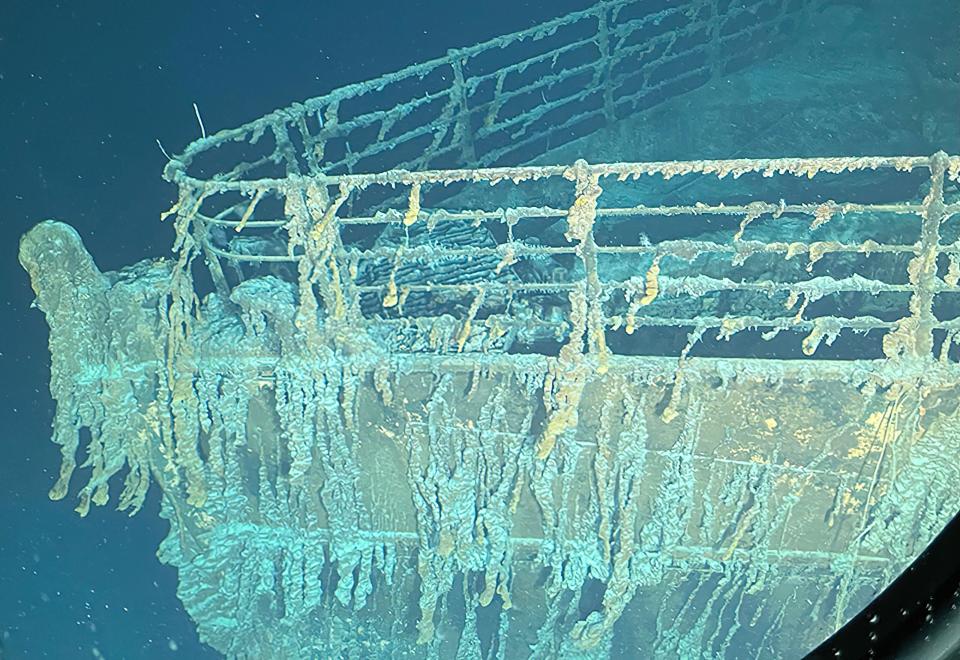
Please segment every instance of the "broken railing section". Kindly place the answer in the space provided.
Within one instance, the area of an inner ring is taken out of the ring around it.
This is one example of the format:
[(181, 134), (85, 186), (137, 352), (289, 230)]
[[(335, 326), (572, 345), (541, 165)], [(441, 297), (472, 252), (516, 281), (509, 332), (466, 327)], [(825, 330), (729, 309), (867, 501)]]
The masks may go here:
[(790, 0), (755, 0), (741, 4), (714, 0), (689, 0), (652, 12), (642, 0), (608, 0), (531, 28), (466, 48), (452, 49), (443, 57), (370, 80), (348, 86), (274, 112), (238, 128), (226, 130), (193, 143), (167, 167), (166, 177), (180, 184), (200, 170), (194, 163), (198, 158), (214, 182), (296, 174), (379, 172), (395, 169), (423, 170), (466, 165), (473, 167), (518, 162), (596, 130), (605, 123), (630, 116), (767, 55), (772, 46), (781, 43), (820, 2), (795, 3)]

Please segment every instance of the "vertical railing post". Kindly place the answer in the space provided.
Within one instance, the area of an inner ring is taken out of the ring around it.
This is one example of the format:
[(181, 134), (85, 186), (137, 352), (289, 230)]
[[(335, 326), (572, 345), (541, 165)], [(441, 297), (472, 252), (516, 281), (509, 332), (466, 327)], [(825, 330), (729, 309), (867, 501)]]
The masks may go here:
[(300, 175), (300, 168), (294, 147), (289, 135), (287, 124), (279, 121), (271, 124), (270, 128), (275, 137), (276, 147), (275, 154), (281, 157), (286, 167), (286, 176)]
[(209, 271), (217, 293), (225, 300), (228, 300), (230, 295), (230, 288), (228, 284), (219, 258), (210, 248), (210, 229), (208, 224), (198, 218), (195, 221), (195, 226), (198, 237), (198, 241), (203, 251), (204, 261)]
[(471, 126), (468, 102), (468, 92), (463, 71), (463, 63), (460, 55), (457, 51), (449, 50), (448, 54), (453, 72), (454, 82), (450, 93), (455, 96), (459, 107), (454, 132), (454, 139), (460, 143), (463, 166), (476, 166), (476, 153)]
[(597, 175), (592, 170), (585, 160), (581, 159), (564, 175), (575, 180), (576, 197), (573, 205), (568, 213), (568, 227), (565, 236), (569, 241), (578, 241), (577, 252), (584, 266), (587, 309), (586, 328), (588, 350), (595, 355), (598, 361), (598, 372), (606, 373), (609, 355), (605, 339), (605, 324), (601, 302), (603, 291), (598, 271), (598, 252), (593, 229), (596, 218), (597, 202), (602, 192)]
[(933, 355), (933, 329), (937, 321), (933, 308), (934, 299), (939, 288), (938, 269), (938, 257), (940, 253), (940, 226), (946, 214), (944, 198), (944, 181), (948, 158), (947, 154), (941, 151), (933, 155), (930, 160), (931, 184), (929, 193), (923, 201), (921, 235), (918, 255), (910, 262), (909, 271), (910, 281), (915, 287), (909, 306), (916, 325), (914, 347), (916, 357)]
[(611, 77), (612, 57), (609, 32), (608, 11), (612, 11), (605, 4), (601, 4), (598, 11), (597, 18), (598, 26), (597, 41), (600, 59), (597, 64), (599, 82), (603, 91), (603, 111), (605, 119), (607, 125), (612, 125), (616, 118)]
[(711, 80), (716, 79), (722, 71), (721, 62), (721, 55), (719, 45), (720, 17), (720, 13), (718, 5), (718, 0), (703, 0), (703, 5), (709, 13), (706, 32), (708, 42), (707, 49)]

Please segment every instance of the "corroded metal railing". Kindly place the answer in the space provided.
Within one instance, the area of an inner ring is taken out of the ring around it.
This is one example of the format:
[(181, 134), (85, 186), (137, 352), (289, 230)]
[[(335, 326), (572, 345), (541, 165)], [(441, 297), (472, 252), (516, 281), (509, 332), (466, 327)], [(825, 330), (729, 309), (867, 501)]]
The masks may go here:
[[(842, 332), (882, 335), (869, 357), (930, 354), (939, 331), (939, 354), (945, 360), (960, 324), (956, 318), (936, 318), (932, 305), (938, 296), (958, 293), (958, 243), (941, 244), (940, 226), (958, 207), (944, 203), (944, 179), (957, 179), (960, 159), (939, 154), (931, 157), (787, 159), (644, 163), (502, 168), (303, 177), (215, 183), (196, 189), (186, 186), (180, 208), (189, 207), (199, 228), (197, 245), (203, 245), (222, 289), (229, 286), (216, 263), (221, 259), (237, 263), (309, 262), (312, 282), (332, 313), (330, 321), (345, 320), (358, 327), (374, 316), (389, 322), (441, 315), (450, 336), (433, 346), (437, 351), (463, 350), (472, 334), (493, 328), (493, 334), (516, 332), (520, 324), (547, 323), (544, 300), (568, 319), (581, 308), (583, 327), (568, 323), (558, 338), (568, 341), (577, 332), (588, 339), (588, 355), (601, 363), (608, 359), (611, 333), (631, 335), (640, 328), (685, 328), (690, 332), (683, 356), (710, 331), (722, 342), (741, 332), (761, 331), (768, 342), (784, 331), (803, 333), (802, 354), (814, 355), (821, 344), (832, 344)], [(922, 200), (790, 202), (759, 197), (779, 179), (802, 177), (816, 184), (858, 172), (883, 181), (924, 170), (928, 172), (927, 194)], [(665, 205), (621, 204), (643, 196), (633, 184), (641, 177), (663, 180), (716, 174), (721, 202)], [(488, 185), (512, 186), (505, 194), (534, 197), (542, 191), (564, 204), (467, 210), (425, 203), (436, 193), (458, 183), (484, 186), (490, 207), (505, 197)], [(223, 227), (238, 235), (286, 229), (280, 254), (236, 253), (209, 240), (209, 227)], [(730, 304), (723, 314), (698, 304), (677, 307), (677, 299), (692, 300), (738, 293), (783, 303), (745, 314)], [(445, 243), (430, 239), (452, 225), (483, 228), (486, 244)], [(633, 228), (643, 220), (657, 218), (678, 224), (670, 237), (653, 244)], [(205, 206), (232, 195), (248, 198), (241, 215), (233, 220), (206, 214)], [(364, 195), (384, 189), (404, 191), (405, 208), (364, 207)], [(739, 192), (734, 181), (750, 174), (760, 183), (753, 201), (725, 203), (722, 198)], [(471, 272), (447, 282), (425, 275), (433, 263), (455, 263)], [(712, 218), (728, 230), (703, 239), (682, 226)], [(404, 310), (408, 296), (444, 299), (430, 312)], [(523, 274), (522, 265), (539, 261), (556, 265), (546, 276)], [(564, 225), (552, 245), (544, 245), (541, 228), (553, 221)], [(805, 222), (804, 229), (787, 241), (775, 234), (789, 221)], [(884, 296), (885, 314), (858, 313), (876, 296)], [(285, 217), (265, 217), (257, 208), (269, 198)], [(770, 276), (774, 256), (791, 267), (783, 278)], [(370, 246), (370, 238), (392, 230), (398, 240)], [(857, 298), (847, 316), (835, 312), (844, 296)], [(509, 313), (517, 303), (528, 303), (534, 318)], [(605, 228), (614, 239), (598, 245), (594, 235)], [(830, 310), (817, 312), (815, 303), (824, 299), (835, 303)], [(751, 238), (754, 228), (767, 222), (768, 232)], [(604, 205), (606, 187), (616, 203)], [(448, 320), (458, 309), (462, 313), (454, 326)], [(766, 260), (767, 270), (754, 268), (758, 260)], [(804, 268), (794, 267), (806, 256)]]
[[(76, 469), (85, 472), (77, 512), (108, 503), (110, 482), (123, 474), (119, 508), (136, 512), (155, 483), (171, 530), (157, 554), (179, 571), (178, 593), (204, 641), (230, 656), (621, 657), (642, 649), (661, 657), (779, 655), (810, 647), (839, 626), (908, 565), (960, 506), (955, 487), (960, 434), (954, 342), (960, 329), (960, 232), (953, 221), (960, 206), (943, 188), (960, 180), (960, 156), (873, 157), (511, 166), (533, 155), (753, 60), (817, 3), (788, 0), (689, 0), (648, 15), (638, 0), (609, 0), (577, 13), (305, 102), (194, 143), (165, 170), (180, 192), (174, 208), (175, 259), (143, 262), (112, 274), (100, 273), (74, 230), (57, 222), (42, 223), (23, 238), (19, 253), (50, 326), (54, 437), (64, 458), (51, 498), (65, 498)], [(87, 441), (88, 459), (77, 468), (80, 441)]]
[(324, 172), (330, 174), (513, 164), (590, 133), (608, 122), (634, 114), (762, 58), (794, 30), (805, 13), (813, 11), (822, 3), (790, 0), (755, 0), (733, 3), (722, 0), (686, 0), (652, 13), (643, 0), (604, 0), (587, 9), (469, 47), (451, 50), (444, 56), (278, 110), (245, 125), (194, 142), (168, 167), (167, 178), (183, 183), (189, 178), (223, 181)]

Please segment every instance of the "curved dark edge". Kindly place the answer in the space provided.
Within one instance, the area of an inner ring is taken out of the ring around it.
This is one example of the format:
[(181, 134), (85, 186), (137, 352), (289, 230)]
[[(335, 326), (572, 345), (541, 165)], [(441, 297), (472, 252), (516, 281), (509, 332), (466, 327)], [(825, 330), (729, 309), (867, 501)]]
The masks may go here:
[(812, 660), (823, 658), (900, 658), (935, 659), (960, 658), (960, 513), (951, 521), (918, 558), (886, 589), (877, 595), (871, 604), (806, 657)]

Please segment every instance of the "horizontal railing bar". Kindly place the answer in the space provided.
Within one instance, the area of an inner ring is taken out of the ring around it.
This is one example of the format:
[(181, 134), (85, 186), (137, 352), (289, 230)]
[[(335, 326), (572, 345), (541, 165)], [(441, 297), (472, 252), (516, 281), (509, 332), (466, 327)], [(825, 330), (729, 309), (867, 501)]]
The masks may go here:
[[(820, 203), (782, 204), (755, 202), (748, 205), (685, 205), (652, 207), (643, 205), (628, 207), (598, 207), (595, 214), (599, 217), (615, 216), (742, 215), (759, 211), (761, 213), (800, 214), (811, 215), (824, 205)], [(867, 212), (918, 215), (925, 209), (922, 204), (881, 204), (835, 203), (838, 214)], [(499, 211), (446, 211), (442, 209), (421, 209), (420, 217), (439, 222), (486, 219), (503, 220), (506, 212)], [(394, 210), (375, 215), (337, 218), (341, 225), (354, 225), (387, 224), (400, 221), (404, 215), (404, 211)], [(549, 207), (513, 207), (506, 211), (518, 211), (520, 218), (561, 218), (568, 216), (569, 210)]]
[[(417, 246), (400, 251), (394, 247), (371, 248), (364, 250), (348, 248), (335, 252), (338, 257), (378, 258), (405, 261), (420, 259), (436, 259), (460, 257), (493, 256), (507, 256), (508, 249), (513, 249), (513, 256), (543, 256), (576, 254), (577, 247), (571, 246), (536, 246), (517, 243), (506, 243), (496, 247), (445, 248), (433, 246)], [(787, 253), (798, 244), (785, 242), (767, 243), (756, 241), (740, 241), (732, 245), (680, 239), (647, 246), (597, 246), (598, 254), (643, 254), (678, 257), (690, 261), (685, 255), (689, 252), (753, 255), (763, 253)], [(916, 253), (918, 248), (914, 245), (887, 245), (879, 244), (866, 248), (861, 244), (831, 244), (827, 253)], [(275, 255), (246, 255), (230, 252), (209, 244), (209, 249), (219, 256), (239, 261), (298, 261), (301, 255)], [(960, 247), (953, 246), (938, 250), (939, 254), (960, 254)], [(679, 243), (688, 243), (688, 249), (677, 249), (663, 248), (664, 244)], [(797, 243), (804, 248), (798, 254), (808, 251), (811, 243)], [(281, 221), (268, 226), (283, 226)]]
[[(599, 217), (623, 216), (740, 215), (754, 212), (809, 215), (814, 213), (823, 205), (818, 203), (778, 204), (755, 202), (749, 205), (710, 205), (702, 204), (652, 207), (644, 206), (598, 208), (595, 214)], [(549, 207), (515, 207), (506, 210), (488, 211), (446, 211), (442, 209), (421, 209), (420, 217), (436, 223), (456, 221), (496, 220), (503, 221), (506, 212), (517, 211), (520, 218), (527, 219), (549, 218), (554, 219), (567, 217), (569, 210)], [(923, 211), (923, 205), (910, 203), (896, 204), (845, 203), (834, 203), (838, 213), (886, 213), (908, 215), (920, 215)], [(370, 216), (338, 217), (337, 222), (342, 225), (379, 225), (399, 222), (404, 217), (404, 211), (392, 210)], [(242, 209), (244, 205), (237, 203), (214, 218), (198, 213), (197, 217), (209, 224), (232, 227), (241, 225), (240, 219), (224, 219), (218, 216), (231, 210)], [(287, 220), (264, 220), (248, 219), (244, 227), (273, 227), (285, 225)], [(960, 212), (960, 204), (954, 206), (952, 213)], [(952, 210), (947, 206), (948, 214)]]
[[(535, 83), (513, 90), (501, 93), (497, 98), (469, 106), (466, 111), (469, 114), (483, 114), (494, 104), (501, 106), (511, 99), (544, 87), (550, 87), (568, 78), (601, 66), (606, 66), (606, 60), (598, 58), (586, 64), (579, 65), (548, 76), (539, 78)], [(523, 70), (534, 64), (557, 57), (565, 52), (587, 45), (595, 41), (595, 34), (591, 36), (486, 74), (467, 77), (464, 83), (472, 92), (480, 83)], [(450, 94), (453, 88), (446, 88), (440, 92), (430, 93), (413, 101), (388, 110), (381, 110), (357, 116), (336, 126), (336, 132), (329, 135), (343, 135), (354, 128), (373, 124), (399, 109), (410, 110), (424, 103)], [(645, 64), (644, 68), (656, 64), (667, 64), (675, 59), (704, 48), (700, 46), (679, 53), (667, 55), (653, 62)], [(478, 139), (513, 125), (506, 123), (489, 127), (480, 127), (473, 139)], [(577, 98), (577, 95), (551, 101), (551, 107), (560, 107), (571, 99)], [(640, 24), (635, 29), (653, 20), (653, 14), (628, 22)], [(664, 34), (653, 38), (667, 41), (671, 34)], [(676, 12), (680, 8), (672, 8), (661, 13), (667, 14)], [(613, 54), (612, 59), (618, 59), (618, 54)]]
[[(703, 43), (677, 53), (662, 55), (655, 59), (645, 63), (637, 69), (610, 79), (608, 83), (614, 92), (628, 80), (641, 76), (646, 76), (649, 68), (654, 67), (660, 68), (677, 59), (705, 51), (709, 52), (713, 48), (719, 49), (724, 43), (749, 34), (759, 29), (769, 28), (769, 23), (764, 23), (757, 25), (749, 26), (729, 35), (718, 38), (717, 44)], [(733, 59), (734, 55), (727, 55), (717, 60), (703, 65), (684, 73), (664, 80), (652, 87), (646, 87), (633, 94), (619, 96), (616, 100), (630, 102), (643, 94), (655, 91), (661, 87), (688, 77), (693, 73), (715, 68), (722, 68), (722, 65)], [(611, 54), (611, 67), (633, 55), (645, 53), (650, 47), (651, 41), (620, 48), (615, 52)], [(664, 35), (659, 35), (650, 41), (659, 39)], [(741, 56), (743, 52), (736, 52), (735, 56)]]
[[(552, 110), (563, 107), (572, 102), (579, 100), (598, 91), (596, 88), (583, 88), (574, 93), (548, 101), (511, 118), (486, 126), (481, 126), (474, 134), (474, 141), (482, 139), (528, 121), (534, 121)], [(561, 73), (540, 77), (536, 82), (521, 88), (502, 93), (498, 98), (497, 108), (513, 99), (529, 93), (549, 88), (569, 78), (602, 66), (603, 60), (596, 61), (565, 70)], [(484, 114), (480, 111), (489, 111), (492, 103), (469, 109), (468, 114)]]
[[(628, 207), (601, 207), (596, 210), (597, 217), (621, 216), (742, 215), (753, 212), (810, 215), (822, 207), (822, 203), (777, 204), (766, 202), (754, 202), (750, 204), (728, 205), (714, 205), (700, 204), (650, 207), (643, 205)], [(503, 221), (507, 212), (517, 211), (520, 218), (529, 219), (567, 217), (569, 210), (544, 206), (540, 207), (513, 207), (506, 210), (487, 211), (475, 210), (447, 211), (443, 209), (421, 209), (420, 216), (434, 222), (493, 220)], [(920, 215), (924, 209), (923, 204), (909, 203), (898, 203), (872, 204), (848, 202), (832, 202), (838, 214), (857, 213), (886, 213), (906, 215)], [(371, 216), (338, 217), (337, 222), (342, 225), (382, 225), (400, 221), (405, 213), (400, 210), (390, 210)], [(224, 219), (220, 216), (227, 212), (244, 208), (245, 204), (235, 204), (214, 217), (198, 213), (197, 217), (209, 224), (232, 227), (241, 225), (240, 219)], [(286, 224), (286, 220), (265, 220), (249, 219), (244, 227), (274, 227)], [(960, 213), (960, 204), (946, 206), (946, 214)]]
[(274, 123), (289, 124), (322, 110), (332, 104), (346, 99), (358, 97), (370, 90), (382, 89), (391, 84), (418, 77), (458, 60), (468, 59), (490, 50), (501, 49), (507, 45), (523, 41), (529, 38), (536, 40), (543, 38), (565, 25), (576, 23), (586, 18), (595, 18), (613, 6), (624, 4), (622, 0), (602, 0), (591, 7), (561, 16), (531, 28), (493, 38), (475, 45), (451, 50), (441, 57), (411, 65), (371, 80), (355, 83), (338, 88), (326, 94), (282, 108), (235, 128), (223, 130), (189, 144), (184, 151), (169, 163), (165, 175), (169, 180), (189, 182), (192, 177), (186, 175), (186, 169), (197, 154), (217, 145), (232, 141), (244, 140), (264, 127)]
[[(438, 127), (428, 124), (410, 130), (389, 140), (378, 141), (364, 148), (364, 150), (352, 153), (350, 159), (338, 161), (350, 167), (354, 163), (366, 158), (372, 157), (393, 149), (410, 141), (429, 135), (435, 135), (440, 127), (447, 131), (452, 130), (452, 125)], [(432, 155), (435, 157), (443, 153), (445, 149), (439, 149)], [(450, 145), (448, 149), (452, 148), (459, 145)]]
[(226, 172), (213, 176), (212, 181), (228, 180), (232, 181), (237, 180), (248, 172), (265, 165), (269, 163), (274, 165), (278, 165), (278, 160), (273, 153), (262, 157), (255, 161), (238, 163), (234, 168)]
[[(494, 81), (501, 76), (506, 76), (515, 73), (522, 73), (529, 67), (560, 56), (575, 49), (595, 43), (596, 35), (592, 33), (590, 36), (568, 43), (525, 60), (508, 65), (488, 73), (465, 76), (464, 84), (472, 93), (481, 84), (488, 81)], [(475, 105), (470, 108), (471, 111), (482, 108), (492, 103), (497, 99), (493, 99)], [(467, 100), (474, 99), (471, 95)]]
[[(400, 262), (463, 257), (494, 256), (544, 256), (577, 254), (578, 246), (548, 246), (526, 245), (515, 242), (488, 247), (447, 248), (430, 245), (420, 245), (399, 250), (395, 247), (386, 247), (362, 249), (346, 248), (337, 254), (346, 258), (379, 259), (396, 260)], [(789, 243), (766, 243), (758, 241), (741, 241), (733, 245), (710, 242), (690, 241), (681, 239), (650, 245), (611, 246), (597, 246), (596, 251), (601, 254), (647, 255), (664, 257), (673, 256), (686, 259), (687, 252), (728, 254), (785, 253), (791, 248)], [(883, 245), (876, 249), (870, 248), (870, 253), (917, 253), (917, 247), (908, 245)], [(865, 253), (861, 244), (837, 244), (830, 247), (830, 252), (851, 253)], [(688, 249), (674, 249), (677, 243), (684, 243)]]
[[(482, 155), (478, 160), (482, 163), (496, 163), (500, 159), (509, 154), (521, 151), (531, 144), (541, 140), (549, 142), (550, 137), (603, 114), (603, 108), (599, 107), (571, 117), (559, 124), (554, 124), (538, 133), (534, 133), (522, 139), (511, 139), (509, 143)], [(576, 95), (577, 99), (581, 100), (591, 94), (598, 94), (596, 89)], [(527, 117), (531, 122), (540, 119), (543, 115), (539, 115), (533, 118)], [(519, 131), (526, 132), (527, 127), (522, 127)]]
[[(399, 256), (397, 248), (388, 247), (359, 250), (349, 248), (335, 252), (337, 256), (346, 257), (377, 258), (406, 261), (422, 258), (444, 258), (490, 256), (507, 256), (505, 249), (500, 247), (466, 248), (439, 248), (431, 246), (406, 248)], [(659, 249), (656, 245), (646, 246), (597, 246), (598, 254), (643, 254), (678, 257), (687, 260), (682, 251)], [(212, 245), (207, 245), (218, 256), (237, 261), (260, 262), (297, 262), (302, 255), (246, 255), (227, 251)], [(515, 249), (514, 256), (543, 256), (576, 254), (576, 247), (526, 246)], [(737, 244), (743, 248), (742, 253), (749, 255), (763, 253), (786, 253), (791, 248), (789, 243), (770, 244), (752, 241), (742, 241)], [(733, 246), (716, 243), (692, 241), (697, 244), (696, 251), (702, 253), (742, 254)], [(916, 253), (917, 247), (906, 245), (879, 245), (870, 249), (870, 253)], [(838, 244), (830, 247), (829, 253), (866, 253), (861, 245)], [(960, 248), (939, 250), (940, 254), (960, 254)]]
[[(703, 276), (674, 278), (661, 275), (659, 287), (662, 297), (681, 298), (684, 284), (693, 285), (689, 280), (699, 280), (705, 293), (728, 291), (748, 291), (770, 293), (805, 293), (810, 280), (791, 282), (736, 282)], [(485, 293), (498, 292), (510, 293), (523, 292), (545, 293), (560, 291), (572, 291), (582, 287), (582, 281), (570, 282), (509, 282), (484, 280), (476, 283), (396, 284), (399, 288), (412, 292), (457, 292), (465, 294), (475, 293), (482, 289)], [(916, 288), (908, 284), (892, 284), (863, 278), (863, 284), (852, 282), (847, 286), (835, 285), (842, 280), (831, 280), (834, 284), (830, 286), (823, 286), (830, 292), (824, 295), (860, 292), (897, 292), (912, 293)], [(602, 289), (607, 292), (629, 288), (634, 284), (628, 281), (601, 280)], [(389, 287), (388, 283), (370, 285), (356, 285), (356, 291), (363, 293), (381, 293)], [(937, 291), (960, 292), (960, 287), (941, 284)], [(637, 276), (644, 275), (641, 270)]]
[[(551, 110), (564, 107), (597, 92), (598, 88), (586, 88), (575, 93), (549, 101), (547, 104), (488, 127), (481, 127), (477, 132), (476, 140), (508, 129), (525, 122), (529, 123), (538, 119)], [(662, 88), (700, 73), (706, 69), (705, 65), (698, 68), (661, 81), (655, 85), (646, 87), (635, 94), (619, 97), (615, 101), (630, 100), (642, 94), (654, 93)], [(638, 72), (630, 72), (610, 79), (609, 84), (613, 90), (627, 79), (635, 76)], [(505, 93), (519, 95), (543, 86), (545, 78), (524, 88)], [(598, 110), (591, 110), (569, 118), (566, 123), (577, 123), (598, 112)], [(602, 59), (587, 65), (582, 65), (575, 73), (580, 73), (589, 68), (594, 68), (606, 65)], [(530, 140), (537, 139), (556, 131), (556, 127), (531, 136)], [(665, 58), (664, 62), (680, 57), (689, 51)], [(510, 145), (512, 150), (516, 145)], [(642, 69), (650, 65), (644, 65)]]
[[(752, 159), (717, 159), (693, 161), (660, 161), (640, 163), (587, 164), (586, 169), (589, 174), (602, 177), (615, 176), (626, 178), (658, 174), (669, 177), (693, 174), (717, 175), (721, 178), (731, 174), (735, 177), (748, 173), (763, 173), (767, 176), (789, 174), (797, 176), (811, 176), (821, 173), (836, 174), (870, 169), (889, 168), (908, 170), (920, 167), (929, 167), (930, 156), (914, 157), (856, 157)], [(371, 185), (384, 185), (441, 184), (459, 182), (497, 182), (508, 180), (519, 182), (562, 176), (570, 166), (556, 165), (552, 166), (525, 166), (466, 169), (430, 170), (411, 172), (399, 170), (385, 173), (303, 177), (305, 188), (307, 179), (314, 178), (329, 185), (342, 184), (353, 187), (367, 187)], [(226, 188), (238, 186), (244, 182), (224, 182)], [(291, 184), (287, 178), (276, 183)]]
[[(670, 327), (676, 329), (681, 327), (711, 329), (719, 329), (732, 324), (741, 329), (730, 333), (764, 329), (780, 329), (784, 331), (801, 330), (806, 331), (814, 329), (818, 322), (829, 322), (839, 329), (862, 331), (878, 329), (893, 329), (898, 323), (882, 321), (873, 317), (856, 317), (850, 318), (831, 316), (822, 316), (809, 319), (797, 320), (792, 316), (769, 319), (746, 316), (679, 318), (636, 316), (633, 322), (634, 327)], [(623, 319), (605, 318), (605, 325), (610, 326), (616, 320), (623, 326)]]
[[(887, 168), (908, 171), (918, 168), (930, 168), (930, 156), (860, 156), (855, 157), (720, 159), (677, 161), (624, 162), (605, 164), (586, 164), (587, 173), (601, 177), (616, 176), (623, 179), (659, 174), (667, 178), (692, 174), (716, 175), (721, 179), (732, 174), (734, 178), (749, 173), (759, 173), (767, 177), (787, 174), (812, 178), (818, 174), (833, 174)], [(241, 181), (206, 181), (187, 176), (180, 179), (183, 184), (211, 194), (235, 191), (251, 195), (262, 189), (284, 191), (303, 189), (312, 181), (327, 185), (344, 185), (355, 188), (420, 184), (446, 184), (458, 182), (489, 182), (493, 184), (507, 180), (517, 183), (562, 175), (570, 169), (566, 164), (545, 166), (526, 166), (443, 169), (412, 172), (400, 169), (378, 173), (325, 175), (321, 174)], [(960, 167), (960, 156), (948, 156), (949, 167)]]

